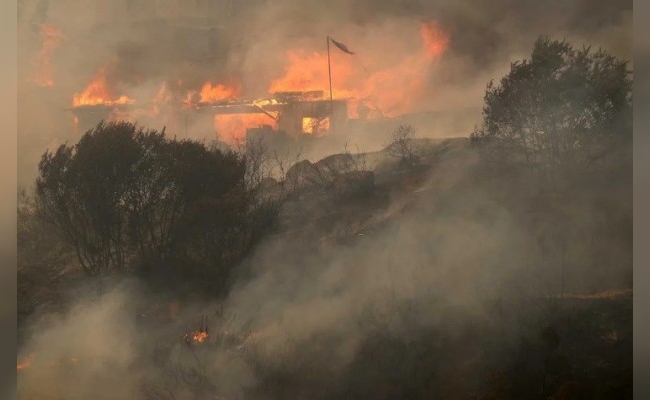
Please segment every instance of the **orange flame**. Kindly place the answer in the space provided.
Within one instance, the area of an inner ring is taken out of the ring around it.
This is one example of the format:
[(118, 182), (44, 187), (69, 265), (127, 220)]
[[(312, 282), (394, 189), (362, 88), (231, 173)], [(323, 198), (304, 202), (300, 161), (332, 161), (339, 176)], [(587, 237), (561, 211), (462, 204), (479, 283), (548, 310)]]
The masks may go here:
[(218, 114), (214, 116), (213, 122), (217, 137), (221, 140), (227, 143), (234, 144), (245, 140), (247, 129), (259, 127), (263, 125), (268, 125), (275, 129), (277, 126), (276, 121), (264, 114)]
[[(405, 58), (400, 62), (388, 68), (372, 72), (366, 71), (357, 60), (356, 55), (330, 56), (332, 76), (332, 98), (354, 98), (365, 101), (367, 105), (386, 116), (394, 116), (413, 111), (426, 93), (427, 74), (433, 63), (448, 49), (449, 37), (435, 22), (426, 22), (421, 24), (419, 33), (422, 43), (419, 51)], [(272, 81), (269, 86), (269, 92), (286, 91), (323, 90), (329, 90), (327, 52), (306, 53), (292, 50), (287, 53), (287, 65), (283, 76)], [(357, 105), (351, 104), (348, 115), (354, 119), (357, 115)]]
[(329, 118), (311, 118), (307, 117), (302, 119), (302, 132), (306, 134), (313, 135), (317, 135), (320, 133), (329, 129)]
[(184, 340), (188, 343), (201, 343), (207, 340), (209, 336), (207, 330), (206, 330), (202, 328), (200, 330), (187, 333), (184, 336)]
[(193, 341), (197, 343), (201, 343), (205, 341), (208, 337), (208, 333), (204, 331), (200, 330), (202, 331), (195, 332), (192, 337)]
[(399, 63), (388, 69), (374, 73), (365, 82), (365, 86), (363, 91), (367, 98), (372, 100), (374, 106), (384, 115), (391, 117), (406, 113), (419, 111), (418, 106), (427, 96), (427, 76), (435, 61), (446, 51), (448, 44), (448, 37), (438, 26), (435, 22), (427, 22), (420, 26), (420, 34), (422, 45), (419, 51), (404, 59)]
[[(448, 48), (449, 37), (436, 22), (425, 22), (419, 25), (420, 48), (392, 65), (372, 71), (366, 70), (359, 61), (359, 55), (335, 54), (330, 58), (332, 74), (332, 97), (354, 99), (348, 106), (349, 117), (356, 118), (362, 109), (369, 109), (369, 116), (383, 115), (391, 117), (410, 112), (423, 111), (423, 101), (429, 98), (428, 77), (432, 67)], [(287, 63), (283, 74), (270, 82), (268, 86), (268, 92), (321, 90), (329, 97), (328, 61), (326, 52), (306, 52), (293, 49), (286, 52)], [(217, 137), (228, 143), (244, 141), (247, 129), (267, 124), (277, 130), (277, 121), (262, 113), (256, 114), (217, 114), (212, 118)], [(207, 81), (200, 89), (187, 92), (184, 99), (179, 99), (185, 108), (198, 108), (203, 104), (239, 98), (242, 86), (238, 83), (214, 83)], [(135, 101), (126, 96), (115, 97), (108, 86), (105, 73), (102, 69), (83, 92), (73, 95), (73, 106), (130, 104)], [(152, 115), (160, 115), (159, 105), (170, 102), (173, 97), (164, 83), (152, 100)], [(329, 120), (318, 121), (305, 117), (302, 128), (304, 133), (314, 134), (327, 129)], [(114, 112), (114, 118), (133, 116), (132, 112), (125, 116)], [(180, 87), (183, 83), (179, 80), (176, 84)], [(373, 49), (365, 49), (369, 54)], [(413, 34), (417, 35), (418, 31), (414, 29)], [(361, 102), (366, 107), (360, 108)]]
[(31, 80), (38, 85), (45, 87), (54, 87), (54, 68), (51, 61), (51, 55), (58, 46), (66, 37), (62, 32), (52, 25), (46, 23), (41, 25), (40, 33), (42, 40), (42, 44), (35, 60), (36, 70), (32, 79)]
[[(307, 53), (299, 51), (291, 50), (287, 52), (287, 64), (283, 76), (272, 81), (269, 87), (269, 92), (322, 90), (329, 89), (329, 82), (327, 58), (327, 54), (315, 52), (311, 53)], [(355, 72), (358, 72), (349, 60), (341, 57), (331, 57), (330, 62), (334, 77), (332, 81), (332, 92), (334, 98), (354, 97), (360, 94), (358, 91), (351, 88), (351, 82), (356, 77)]]
[[(25, 370), (30, 367), (34, 359), (34, 353), (32, 353), (25, 357), (25, 359), (21, 362), (17, 362), (17, 371)], [(63, 363), (69, 364), (77, 364), (80, 360), (78, 358), (73, 356), (65, 361), (60, 361), (58, 362), (51, 360), (49, 362), (45, 362), (44, 365), (55, 368), (55, 367), (59, 366)]]
[(107, 105), (130, 104), (136, 101), (124, 95), (114, 98), (112, 91), (108, 87), (106, 76), (103, 69), (99, 71), (99, 72), (81, 93), (74, 94), (72, 103), (73, 107), (101, 105)]
[(240, 96), (240, 86), (226, 86), (222, 84), (213, 85), (211, 82), (207, 82), (203, 85), (199, 94), (200, 96), (200, 102), (205, 103), (209, 103), (224, 100), (234, 99)]
[[(183, 106), (187, 108), (194, 108), (198, 106), (198, 103), (212, 103), (225, 100), (233, 100), (238, 98), (241, 93), (241, 85), (237, 83), (231, 85), (219, 84), (212, 84), (212, 82), (205, 82), (200, 91), (192, 90), (187, 92), (185, 97), (182, 101)], [(183, 82), (179, 81), (179, 86)]]
[(435, 21), (421, 23), (420, 32), (422, 38), (425, 51), (429, 57), (434, 58), (441, 56), (447, 48), (449, 43), (449, 36), (444, 32), (443, 32)]

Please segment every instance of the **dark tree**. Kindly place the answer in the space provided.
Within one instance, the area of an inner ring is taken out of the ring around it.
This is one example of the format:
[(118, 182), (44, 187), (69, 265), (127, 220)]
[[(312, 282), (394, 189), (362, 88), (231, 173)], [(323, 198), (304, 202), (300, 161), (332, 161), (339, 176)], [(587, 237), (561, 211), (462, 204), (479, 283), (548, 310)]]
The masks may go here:
[(512, 63), (510, 72), (496, 85), (492, 81), (487, 84), (482, 126), (471, 134), (473, 143), (492, 143), (491, 149), (499, 150), (493, 159), (519, 163), (551, 179), (561, 175), (568, 176), (587, 171), (593, 171), (607, 164), (608, 159), (631, 145), (632, 131), (631, 74), (628, 70), (628, 63), (600, 50), (592, 52), (590, 48), (575, 49), (567, 42), (540, 38), (535, 43), (530, 59)]
[(277, 204), (260, 201), (260, 195), (254, 195), (246, 180), (247, 159), (239, 154), (206, 147), (203, 143), (186, 140), (180, 141), (166, 139), (164, 131), (146, 130), (126, 121), (99, 125), (86, 133), (75, 146), (63, 145), (54, 152), (45, 152), (40, 163), (36, 191), (37, 206), (41, 217), (52, 224), (67, 243), (75, 249), (80, 264), (89, 275), (98, 276), (109, 270), (121, 270), (134, 265), (147, 272), (163, 265), (204, 278), (215, 278), (223, 284), (230, 268), (242, 259), (273, 222), (277, 209)]
[(87, 273), (94, 276), (103, 274), (111, 267), (123, 269), (128, 252), (127, 237), (128, 216), (125, 211), (129, 206), (130, 188), (137, 179), (136, 168), (145, 151), (142, 142), (146, 136), (155, 137), (157, 133), (144, 131), (126, 123), (106, 125), (102, 123), (84, 135), (75, 146), (62, 145), (54, 152), (45, 152), (39, 164), (39, 175), (36, 185), (37, 203), (40, 215), (55, 226), (64, 239), (75, 249), (80, 264)]

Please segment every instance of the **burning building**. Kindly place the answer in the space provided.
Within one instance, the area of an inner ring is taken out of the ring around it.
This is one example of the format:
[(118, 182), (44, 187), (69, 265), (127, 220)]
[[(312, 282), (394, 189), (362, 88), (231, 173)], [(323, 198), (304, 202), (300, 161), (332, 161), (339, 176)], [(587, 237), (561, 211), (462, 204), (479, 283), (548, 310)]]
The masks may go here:
[[(77, 134), (92, 128), (101, 120), (127, 120), (159, 129), (165, 126), (174, 136), (210, 139), (214, 138), (233, 144), (251, 137), (264, 137), (268, 142), (311, 141), (322, 136), (341, 138), (352, 132), (377, 132), (373, 124), (427, 110), (427, 77), (431, 67), (445, 50), (448, 39), (435, 23), (423, 23), (420, 27), (420, 48), (398, 60), (395, 65), (382, 66), (371, 72), (354, 59), (356, 53), (344, 50), (330, 59), (329, 51), (286, 50), (286, 63), (283, 70), (266, 77), (268, 85), (258, 84), (250, 72), (227, 69), (225, 63), (213, 60), (216, 54), (227, 54), (227, 32), (218, 25), (184, 26), (161, 24), (153, 24), (157, 37), (162, 37), (180, 49), (173, 65), (187, 63), (193, 67), (159, 68), (156, 75), (147, 75), (147, 69), (138, 70), (141, 56), (136, 44), (131, 43), (132, 51), (117, 60), (117, 65), (108, 65), (98, 72), (85, 89), (74, 96), (72, 109)], [(201, 46), (184, 46), (182, 39), (188, 37)], [(151, 83), (164, 81), (157, 95)], [(150, 24), (138, 26), (148, 32)], [(263, 64), (255, 71), (266, 69)], [(264, 91), (269, 95), (259, 96)]]
[[(348, 120), (348, 99), (325, 99), (323, 91), (274, 92), (270, 98), (187, 102), (167, 104), (166, 116), (175, 118), (178, 126), (187, 125), (187, 120), (199, 120), (206, 116), (213, 116), (216, 131), (221, 129), (225, 132), (214, 132), (221, 138), (231, 135), (239, 139), (271, 134), (275, 139), (286, 140), (308, 137), (317, 137), (327, 133), (344, 133)], [(151, 102), (139, 104), (123, 96), (115, 100), (92, 103), (77, 101), (71, 110), (80, 133), (90, 129), (102, 120), (128, 119), (146, 115), (153, 116), (157, 114)]]
[(271, 98), (254, 100), (245, 100), (215, 103), (205, 106), (208, 110), (216, 115), (244, 115), (259, 114), (267, 116), (274, 124), (267, 124), (260, 127), (247, 130), (246, 135), (274, 128), (278, 132), (294, 138), (304, 135), (317, 136), (322, 133), (329, 132), (341, 132), (345, 129), (348, 117), (348, 99), (329, 100), (324, 98), (323, 91), (294, 91), (273, 93)]

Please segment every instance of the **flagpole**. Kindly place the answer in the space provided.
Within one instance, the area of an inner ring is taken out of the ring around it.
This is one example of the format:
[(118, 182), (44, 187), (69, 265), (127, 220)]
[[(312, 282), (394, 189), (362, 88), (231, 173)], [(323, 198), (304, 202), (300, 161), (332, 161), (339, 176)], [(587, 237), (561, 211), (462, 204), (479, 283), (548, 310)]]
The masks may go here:
[(331, 72), (330, 51), (330, 38), (331, 37), (327, 36), (327, 45), (328, 65), (328, 73), (329, 81), (330, 101), (330, 112), (333, 112), (333, 100), (332, 87)]

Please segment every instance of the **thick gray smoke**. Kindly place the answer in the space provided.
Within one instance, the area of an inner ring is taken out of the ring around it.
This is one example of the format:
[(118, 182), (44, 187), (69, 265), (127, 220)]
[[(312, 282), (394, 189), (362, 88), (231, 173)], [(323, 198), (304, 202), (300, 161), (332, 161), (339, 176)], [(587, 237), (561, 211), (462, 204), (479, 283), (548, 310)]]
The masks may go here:
[(19, 375), (18, 390), (20, 397), (25, 399), (66, 398), (74, 399), (93, 398), (103, 399), (116, 398), (132, 398), (137, 381), (135, 376), (129, 373), (129, 369), (135, 362), (137, 337), (135, 332), (133, 313), (128, 311), (130, 297), (121, 288), (98, 300), (84, 299), (66, 315), (43, 319), (35, 328), (37, 332), (27, 346), (23, 347), (19, 353), (23, 363), (18, 368), (26, 368), (27, 375)]
[[(202, 381), (193, 380), (191, 371), (200, 371), (224, 398), (247, 398), (250, 388), (261, 385), (259, 371), (273, 371), (317, 377), (318, 382), (337, 386), (349, 371), (370, 336), (378, 334), (409, 341), (426, 329), (457, 339), (478, 330), (488, 337), (493, 326), (502, 329), (498, 339), (502, 350), (517, 343), (520, 334), (538, 313), (551, 312), (549, 297), (562, 291), (590, 291), (589, 278), (597, 273), (590, 265), (586, 271), (572, 267), (564, 285), (559, 264), (539, 265), (545, 257), (533, 239), (537, 235), (516, 219), (511, 211), (495, 202), (485, 191), (469, 186), (464, 174), (475, 165), (475, 158), (457, 141), (426, 181), (411, 190), (391, 196), (389, 206), (376, 210), (369, 219), (360, 218), (361, 209), (346, 210), (355, 215), (324, 237), (317, 207), (302, 229), (267, 239), (242, 267), (245, 272), (223, 303), (215, 304), (187, 301), (179, 306), (160, 293), (145, 292), (137, 285), (117, 286), (99, 299), (78, 295), (77, 305), (63, 316), (43, 317), (34, 325), (32, 337), (21, 347), (20, 356), (31, 365), (19, 372), (18, 388), (22, 398), (46, 399), (56, 395), (71, 399), (96, 398), (129, 398), (166, 399), (151, 394), (170, 389), (177, 399), (194, 399)], [(199, 317), (209, 315), (210, 345), (186, 346), (181, 335), (199, 328)], [(162, 310), (163, 322), (155, 323), (150, 315), (134, 315), (141, 303)], [(449, 354), (439, 349), (441, 360), (454, 366), (467, 362), (465, 353)], [(625, 286), (627, 277), (615, 271), (605, 279), (611, 287)], [(595, 218), (584, 209), (585, 219)], [(340, 243), (340, 231), (347, 240)]]
[[(247, 263), (249, 277), (236, 282), (219, 315), (234, 315), (233, 320), (211, 319), (211, 335), (237, 335), (234, 345), (195, 354), (185, 348), (180, 335), (203, 314), (215, 315), (215, 305), (187, 304), (171, 325), (148, 331), (139, 330), (131, 306), (142, 301), (167, 307), (169, 302), (131, 286), (118, 288), (98, 299), (81, 298), (66, 316), (40, 320), (19, 355), (32, 364), (19, 373), (18, 387), (22, 398), (117, 399), (142, 396), (142, 380), (153, 380), (159, 389), (171, 381), (159, 372), (163, 363), (200, 365), (225, 395), (235, 398), (256, 383), (254, 364), (242, 361), (249, 350), (268, 363), (279, 367), (302, 356), (334, 376), (352, 362), (363, 338), (377, 328), (405, 338), (421, 327), (443, 327), (451, 332), (464, 330), (468, 320), (479, 324), (491, 319), (508, 304), (521, 306), (521, 301), (557, 293), (559, 278), (554, 272), (539, 280), (531, 267), (537, 254), (529, 231), (514, 220), (511, 212), (490, 201), (483, 193), (469, 189), (451, 200), (443, 194), (466, 182), (464, 174), (476, 161), (468, 155), (460, 165), (446, 165), (408, 195), (390, 198), (390, 206), (367, 222), (377, 233), (356, 226), (358, 240), (351, 244), (311, 243), (299, 234), (266, 240)], [(102, 67), (116, 95), (153, 99), (162, 82), (179, 94), (199, 89), (204, 82), (241, 81), (243, 95), (264, 96), (272, 80), (283, 75), (287, 49), (324, 50), (326, 34), (334, 36), (355, 50), (367, 69), (380, 70), (419, 50), (418, 23), (434, 20), (449, 37), (448, 49), (426, 73), (425, 111), (460, 113), (466, 130), (479, 123), (485, 83), (506, 73), (511, 62), (527, 56), (535, 39), (542, 34), (601, 47), (620, 57), (631, 58), (631, 2), (574, 0), (549, 2), (506, 0), (491, 1), (318, 1), (136, 1), (24, 0), (19, 2), (19, 184), (28, 185), (35, 179), (37, 161), (46, 148), (79, 138), (67, 108)], [(41, 24), (49, 23), (65, 35), (50, 53), (53, 87), (35, 85), (36, 57), (42, 49)], [(208, 24), (220, 27), (213, 44), (171, 34), (172, 26), (186, 26), (199, 31)], [(468, 132), (441, 121), (440, 126), (418, 132), (425, 136), (466, 136)], [(363, 132), (363, 139), (349, 141), (367, 151), (384, 144), (384, 133)], [(158, 341), (172, 348), (161, 364), (150, 361)], [(455, 211), (485, 209), (489, 217), (478, 218)], [(326, 350), (298, 344), (322, 337)], [(211, 121), (189, 121), (205, 127), (205, 138), (212, 138)], [(193, 398), (177, 387), (178, 399)], [(153, 122), (155, 129), (164, 126), (164, 119)], [(219, 54), (205, 53), (209, 48), (220, 48)], [(515, 324), (501, 316), (500, 325)], [(445, 207), (454, 211), (444, 218)]]
[[(376, 215), (369, 225), (385, 227), (375, 233), (367, 231), (353, 245), (327, 244), (316, 252), (312, 252), (308, 236), (300, 233), (267, 241), (249, 261), (251, 278), (240, 281), (222, 307), (185, 304), (182, 319), (163, 329), (138, 329), (132, 310), (146, 296), (134, 286), (120, 286), (98, 299), (80, 299), (79, 304), (63, 317), (45, 319), (34, 327), (34, 336), (20, 351), (30, 365), (19, 373), (20, 398), (52, 398), (56, 394), (70, 399), (95, 398), (134, 398), (141, 395), (140, 379), (154, 376), (159, 387), (165, 387), (165, 378), (157, 376), (161, 364), (153, 364), (147, 356), (154, 343), (166, 341), (173, 349), (165, 362), (201, 367), (224, 395), (236, 398), (255, 382), (254, 363), (246, 362), (246, 354), (253, 354), (258, 361), (272, 368), (293, 368), (303, 362), (324, 370), (342, 372), (353, 360), (363, 339), (378, 329), (397, 337), (407, 337), (423, 327), (443, 327), (451, 332), (462, 329), (465, 320), (480, 323), (495, 316), (495, 307), (500, 297), (510, 304), (516, 304), (535, 293), (539, 295), (553, 289), (543, 283), (532, 284), (507, 278), (517, 276), (528, 264), (531, 251), (524, 228), (513, 222), (507, 210), (492, 206), (493, 219), (488, 222), (475, 222), (461, 217), (432, 219), (441, 200), (433, 193), (453, 187), (461, 176), (452, 170), (470, 167), (473, 162), (470, 157), (460, 165), (451, 165), (433, 176), (421, 189), (415, 201), (410, 195), (393, 199), (391, 207)], [(211, 335), (243, 335), (239, 342), (219, 349), (201, 348), (189, 352), (179, 339), (183, 328), (194, 327), (201, 312), (215, 319), (210, 325)], [(477, 205), (486, 200), (474, 192), (456, 200), (458, 204)], [(314, 340), (324, 340), (325, 349), (314, 348)], [(215, 317), (215, 309), (234, 318)], [(402, 309), (406, 303), (413, 308)]]

